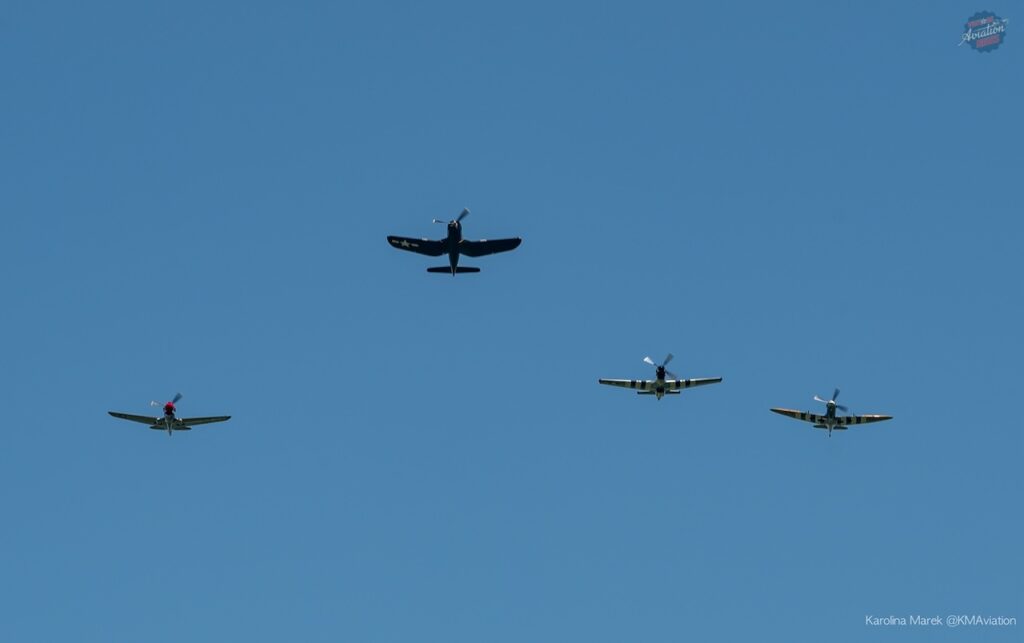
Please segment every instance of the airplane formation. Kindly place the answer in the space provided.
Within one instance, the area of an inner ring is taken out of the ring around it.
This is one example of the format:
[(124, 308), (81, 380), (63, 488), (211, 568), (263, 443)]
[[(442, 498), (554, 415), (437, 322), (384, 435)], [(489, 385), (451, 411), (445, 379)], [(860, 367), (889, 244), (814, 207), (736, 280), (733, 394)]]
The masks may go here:
[[(386, 240), (394, 248), (433, 257), (448, 255), (448, 266), (427, 267), (427, 272), (455, 275), (480, 272), (479, 268), (459, 265), (460, 256), (478, 257), (510, 251), (518, 248), (522, 241), (519, 237), (489, 240), (484, 239), (475, 241), (463, 238), (462, 221), (471, 213), (467, 207), (456, 218), (446, 222), (435, 218), (432, 223), (447, 224), (446, 238), (436, 240), (389, 235)], [(635, 390), (638, 395), (652, 395), (658, 400), (667, 395), (678, 395), (684, 389), (723, 382), (721, 377), (710, 377), (681, 379), (665, 367), (674, 357), (670, 352), (659, 365), (648, 356), (643, 359), (644, 363), (655, 367), (655, 379), (598, 379), (599, 384)], [(783, 408), (770, 408), (772, 412), (812, 424), (815, 428), (827, 430), (830, 438), (833, 430), (846, 430), (849, 426), (889, 420), (892, 416), (879, 414), (853, 415), (838, 415), (837, 411), (848, 412), (849, 408), (835, 403), (840, 391), (837, 387), (828, 401), (815, 395), (813, 399), (826, 405), (825, 415)], [(172, 400), (164, 403), (153, 401), (150, 406), (162, 407), (162, 416), (139, 415), (109, 411), (113, 417), (147, 425), (150, 429), (166, 431), (170, 437), (176, 431), (189, 431), (193, 426), (228, 421), (231, 415), (185, 418), (177, 418), (176, 405), (183, 396), (178, 392)]]

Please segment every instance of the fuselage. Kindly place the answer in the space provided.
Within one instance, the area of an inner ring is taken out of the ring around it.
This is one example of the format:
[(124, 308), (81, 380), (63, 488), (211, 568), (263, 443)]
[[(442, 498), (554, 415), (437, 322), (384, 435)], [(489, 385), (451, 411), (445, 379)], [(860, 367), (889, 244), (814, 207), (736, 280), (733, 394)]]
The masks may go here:
[(175, 405), (171, 402), (167, 402), (163, 408), (164, 415), (163, 419), (163, 423), (169, 435), (173, 435), (173, 427), (176, 421), (175, 410)]
[(826, 412), (823, 424), (827, 427), (830, 437), (832, 431), (838, 424), (836, 416), (836, 404), (833, 400), (826, 403)]
[(656, 369), (656, 379), (652, 386), (657, 400), (660, 400), (665, 394), (666, 389), (665, 384), (665, 380), (666, 370), (664, 366), (658, 366)]
[(445, 240), (446, 248), (449, 258), (452, 275), (455, 275), (459, 260), (459, 246), (462, 240), (461, 223), (454, 220), (447, 223), (447, 237)]

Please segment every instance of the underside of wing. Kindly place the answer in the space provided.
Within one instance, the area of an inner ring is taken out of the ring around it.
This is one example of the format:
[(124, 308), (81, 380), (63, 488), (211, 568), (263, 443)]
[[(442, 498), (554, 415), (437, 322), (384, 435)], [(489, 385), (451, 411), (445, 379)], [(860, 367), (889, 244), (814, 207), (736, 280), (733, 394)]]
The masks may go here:
[(388, 242), (395, 248), (430, 256), (439, 256), (444, 254), (444, 246), (441, 241), (425, 239), (418, 239), (395, 236), (387, 236)]
[(679, 380), (666, 380), (665, 384), (667, 388), (674, 391), (682, 389), (722, 382), (721, 376), (716, 378), (698, 378)]
[(478, 257), (512, 250), (518, 247), (521, 243), (521, 238), (507, 238), (509, 239), (486, 240), (480, 240), (476, 241), (462, 240), (459, 246), (459, 252), (464, 255), (471, 257)]
[(231, 416), (214, 416), (210, 417), (182, 418), (178, 421), (183, 425), (190, 426), (226, 421), (229, 420)]
[(770, 410), (776, 413), (796, 419), (817, 424), (824, 422), (825, 418), (822, 416), (807, 412), (795, 410), (779, 408), (771, 408)]
[(863, 424), (888, 420), (893, 416), (874, 414), (866, 414), (868, 415), (846, 416), (841, 416), (837, 418), (838, 423), (845, 426)]
[(613, 379), (599, 379), (599, 383), (602, 384), (615, 386), (643, 391), (650, 390), (651, 386), (653, 382), (650, 380), (635, 380)]
[(160, 420), (159, 418), (152, 416), (146, 416), (129, 414), (110, 411), (108, 413), (113, 417), (141, 423), (149, 425), (156, 425)]

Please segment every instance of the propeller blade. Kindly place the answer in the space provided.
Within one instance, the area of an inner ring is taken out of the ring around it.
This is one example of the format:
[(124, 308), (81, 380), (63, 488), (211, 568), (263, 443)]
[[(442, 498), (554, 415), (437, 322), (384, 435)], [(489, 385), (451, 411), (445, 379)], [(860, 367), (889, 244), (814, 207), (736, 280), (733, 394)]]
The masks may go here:
[(643, 362), (653, 366), (657, 366), (657, 364), (648, 356), (643, 359)]
[(436, 224), (438, 223), (442, 224), (446, 224), (447, 222), (440, 220), (435, 218), (431, 221)]
[(163, 405), (162, 403), (155, 401), (151, 401), (150, 404), (151, 407), (162, 407)]
[(837, 409), (842, 411), (844, 412), (848, 412), (849, 409), (846, 406), (840, 405), (837, 404), (836, 407)]
[(819, 396), (815, 395), (813, 399), (816, 401), (827, 404), (830, 401), (820, 398)]
[(174, 397), (172, 401), (172, 403), (176, 404), (181, 398), (182, 400), (183, 395), (179, 392)]
[(668, 353), (666, 357), (662, 364), (662, 366), (664, 366), (672, 360), (674, 356), (672, 353)]
[(676, 380), (680, 379), (674, 372), (666, 370), (665, 372), (669, 379)]
[(832, 401), (835, 401), (837, 398), (839, 394), (840, 390), (837, 388), (836, 388), (832, 397)]
[(461, 222), (464, 218), (470, 214), (470, 210), (468, 208), (464, 208), (456, 220), (457, 222)]

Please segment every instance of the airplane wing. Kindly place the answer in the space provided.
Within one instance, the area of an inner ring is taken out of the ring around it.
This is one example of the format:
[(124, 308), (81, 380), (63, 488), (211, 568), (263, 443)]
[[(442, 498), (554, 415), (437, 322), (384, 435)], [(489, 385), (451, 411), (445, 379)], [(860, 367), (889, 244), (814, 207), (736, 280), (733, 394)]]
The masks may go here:
[(440, 241), (425, 239), (418, 239), (395, 236), (388, 236), (387, 238), (389, 243), (396, 248), (430, 256), (439, 256), (444, 254), (444, 244)]
[(182, 418), (179, 420), (181, 424), (188, 426), (192, 426), (211, 423), (227, 421), (232, 416), (214, 416), (212, 417)]
[(697, 378), (681, 380), (666, 380), (666, 386), (668, 390), (678, 390), (698, 386), (722, 382), (722, 377), (717, 378)]
[(813, 413), (794, 410), (781, 408), (771, 408), (770, 410), (774, 412), (785, 416), (819, 425), (825, 421), (825, 416), (813, 414)]
[(641, 391), (645, 391), (650, 390), (653, 384), (653, 380), (636, 380), (614, 379), (599, 379), (600, 384), (616, 386), (626, 388), (635, 389)]
[[(836, 422), (837, 426), (844, 427), (852, 425), (863, 424), (887, 420), (892, 419), (892, 416), (885, 415), (869, 414), (871, 415), (847, 416), (836, 416)], [(825, 424), (827, 419), (825, 416), (811, 413), (794, 410), (778, 408), (772, 408), (771, 411), (796, 419), (808, 422), (817, 425)]]
[(116, 418), (123, 419), (150, 425), (156, 424), (160, 421), (159, 417), (135, 415), (110, 411), (107, 413)]
[(838, 424), (845, 426), (870, 423), (892, 419), (892, 416), (875, 414), (867, 414), (869, 415), (846, 416), (837, 417)]
[(516, 238), (471, 241), (463, 239), (459, 245), (459, 252), (469, 257), (478, 257), (512, 250), (518, 247), (521, 243), (521, 238)]

